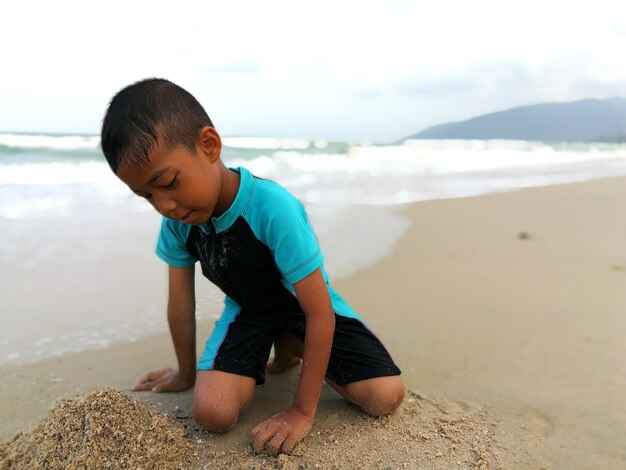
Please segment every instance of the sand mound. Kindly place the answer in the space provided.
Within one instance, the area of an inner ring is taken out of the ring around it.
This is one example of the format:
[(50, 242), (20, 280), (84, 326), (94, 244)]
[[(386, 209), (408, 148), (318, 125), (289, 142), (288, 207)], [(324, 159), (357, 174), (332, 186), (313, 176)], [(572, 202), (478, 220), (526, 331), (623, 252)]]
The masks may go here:
[(0, 445), (1, 469), (129, 469), (170, 469), (187, 468), (192, 449), (183, 436), (183, 428), (159, 414), (152, 412), (143, 404), (116, 390), (107, 388), (81, 397), (64, 398), (57, 402), (44, 419), (29, 430), (16, 435), (11, 442)]
[(12, 441), (0, 444), (1, 469), (213, 469), (284, 469), (399, 469), (502, 468), (495, 436), (496, 422), (485, 409), (450, 401), (433, 400), (409, 391), (402, 407), (390, 417), (376, 419), (367, 416), (351, 405), (317, 418), (313, 431), (297, 446), (293, 455), (274, 457), (253, 454), (248, 439), (249, 426), (239, 426), (233, 433), (215, 434), (204, 432), (188, 414), (176, 417), (186, 430), (177, 421), (152, 411), (145, 405), (114, 389), (105, 389), (83, 396), (62, 399), (51, 409), (46, 418), (27, 431), (18, 434)]

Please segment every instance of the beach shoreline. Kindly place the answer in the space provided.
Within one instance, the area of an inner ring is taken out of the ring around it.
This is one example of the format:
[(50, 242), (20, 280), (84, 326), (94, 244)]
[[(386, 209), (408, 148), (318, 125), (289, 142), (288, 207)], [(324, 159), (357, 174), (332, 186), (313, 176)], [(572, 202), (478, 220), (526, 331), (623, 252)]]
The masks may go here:
[[(626, 329), (626, 295), (623, 288), (626, 274), (626, 218), (621, 216), (621, 202), (626, 199), (626, 177), (534, 188), (467, 198), (425, 201), (394, 209), (411, 224), (387, 257), (333, 284), (386, 344), (400, 366), (408, 389), (435, 402), (433, 420), (439, 419), (436, 409), (450, 409), (450, 403), (466, 414), (481, 409), (494, 432), (492, 468), (623, 468), (626, 463), (626, 380), (626, 348), (620, 334)], [(14, 367), (0, 366), (0, 438), (7, 440), (43, 415), (55, 399), (68, 393), (83, 393), (108, 385), (127, 390), (142, 373), (175, 363), (168, 334), (161, 333), (129, 343), (117, 343), (105, 349), (85, 351)], [(202, 435), (215, 452), (227, 452), (232, 446), (241, 453), (249, 452), (246, 433), (255, 422), (287, 405), (298, 379), (293, 372), (285, 378), (269, 377), (267, 386), (261, 387), (235, 432), (225, 436)], [(325, 387), (316, 425), (325, 430), (339, 414), (354, 424), (358, 413)], [(190, 406), (191, 391), (178, 394), (132, 394), (164, 413)], [(198, 326), (199, 350), (210, 330), (212, 321), (205, 319)]]

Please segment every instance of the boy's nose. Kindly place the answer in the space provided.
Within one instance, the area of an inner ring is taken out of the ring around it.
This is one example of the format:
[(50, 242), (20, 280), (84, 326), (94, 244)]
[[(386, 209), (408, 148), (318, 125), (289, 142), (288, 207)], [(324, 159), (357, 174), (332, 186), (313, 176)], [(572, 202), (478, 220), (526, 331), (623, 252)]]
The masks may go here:
[(164, 206), (164, 213), (169, 214), (167, 215), (171, 214), (175, 211), (177, 207), (175, 201), (171, 200), (168, 200)]
[(176, 202), (171, 198), (164, 196), (155, 198), (156, 202), (159, 212), (165, 215), (172, 213), (177, 207)]

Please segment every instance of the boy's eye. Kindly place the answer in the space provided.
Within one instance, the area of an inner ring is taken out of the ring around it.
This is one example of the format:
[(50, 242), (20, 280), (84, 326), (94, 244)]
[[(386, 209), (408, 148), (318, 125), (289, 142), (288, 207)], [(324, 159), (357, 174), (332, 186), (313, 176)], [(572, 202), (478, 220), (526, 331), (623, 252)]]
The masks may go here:
[(166, 188), (170, 188), (174, 186), (176, 182), (177, 178), (177, 174), (169, 183), (164, 186)]

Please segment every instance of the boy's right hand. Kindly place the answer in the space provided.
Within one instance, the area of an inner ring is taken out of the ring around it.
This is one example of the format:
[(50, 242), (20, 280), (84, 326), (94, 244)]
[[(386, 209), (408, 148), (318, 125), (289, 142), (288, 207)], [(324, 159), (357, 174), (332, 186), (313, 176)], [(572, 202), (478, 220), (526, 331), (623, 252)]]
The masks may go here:
[(165, 368), (160, 370), (150, 372), (143, 377), (132, 387), (131, 391), (143, 391), (150, 390), (157, 393), (162, 392), (174, 392), (187, 390), (194, 385), (194, 380), (182, 376), (178, 371), (171, 368)]

